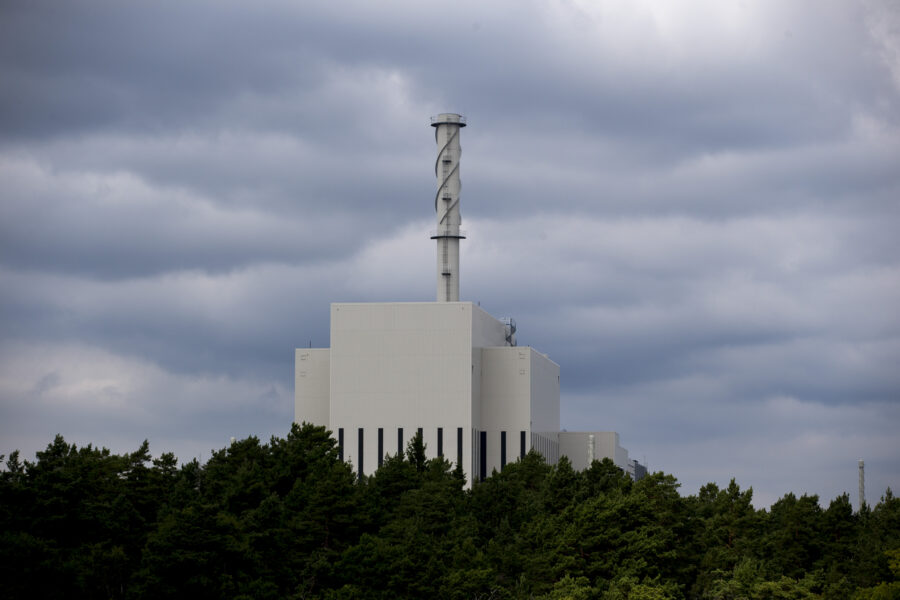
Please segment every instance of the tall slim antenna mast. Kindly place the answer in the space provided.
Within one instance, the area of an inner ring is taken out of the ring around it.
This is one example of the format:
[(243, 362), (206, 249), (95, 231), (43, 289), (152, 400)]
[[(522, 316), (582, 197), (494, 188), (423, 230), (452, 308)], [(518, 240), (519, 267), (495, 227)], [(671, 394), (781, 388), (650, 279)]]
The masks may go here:
[(865, 504), (865, 483), (864, 466), (864, 462), (861, 458), (858, 462), (859, 476), (859, 510), (862, 510), (863, 505)]
[(435, 129), (435, 137), (438, 149), (438, 153), (435, 165), (435, 173), (437, 180), (437, 189), (434, 201), (438, 227), (431, 237), (437, 241), (437, 302), (459, 302), (459, 239), (465, 239), (464, 233), (460, 231), (461, 218), (459, 209), (460, 193), (459, 162), (461, 151), (459, 140), (460, 129), (466, 126), (465, 117), (454, 113), (444, 113), (431, 118), (431, 124)]

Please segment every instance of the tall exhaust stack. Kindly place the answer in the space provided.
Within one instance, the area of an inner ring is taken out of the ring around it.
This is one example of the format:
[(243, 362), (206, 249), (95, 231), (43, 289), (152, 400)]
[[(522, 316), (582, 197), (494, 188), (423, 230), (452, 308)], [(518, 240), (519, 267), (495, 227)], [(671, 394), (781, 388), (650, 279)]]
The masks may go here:
[(859, 487), (858, 491), (859, 495), (859, 510), (862, 510), (862, 508), (865, 503), (865, 491), (864, 468), (864, 462), (861, 458), (858, 462), (859, 476)]
[(435, 164), (435, 173), (437, 180), (437, 189), (434, 201), (438, 227), (431, 237), (437, 241), (437, 302), (459, 302), (459, 239), (465, 239), (465, 235), (460, 230), (461, 219), (459, 205), (460, 193), (459, 163), (461, 151), (459, 140), (460, 129), (466, 126), (465, 117), (454, 113), (444, 113), (431, 118), (431, 124), (435, 129), (435, 136), (438, 152)]

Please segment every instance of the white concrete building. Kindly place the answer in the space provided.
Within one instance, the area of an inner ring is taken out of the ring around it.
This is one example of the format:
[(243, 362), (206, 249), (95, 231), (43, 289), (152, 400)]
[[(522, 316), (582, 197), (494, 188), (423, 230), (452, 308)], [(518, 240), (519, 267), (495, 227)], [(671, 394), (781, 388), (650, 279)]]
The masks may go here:
[(462, 466), (470, 479), (483, 477), (513, 461), (534, 446), (552, 463), (558, 458), (559, 413), (559, 366), (532, 348), (507, 345), (507, 326), (470, 302), (415, 303), (336, 303), (331, 305), (331, 349), (297, 349), (295, 353), (295, 420), (327, 425), (338, 438), (344, 457), (360, 472), (371, 474), (381, 463), (385, 454), (401, 452), (414, 434), (421, 430), (430, 457), (440, 455)]
[(560, 431), (560, 370), (557, 364), (532, 348), (516, 346), (514, 320), (499, 321), (471, 302), (459, 302), (459, 243), (462, 238), (459, 204), (459, 133), (466, 120), (459, 115), (445, 113), (432, 119), (439, 151), (435, 166), (438, 188), (434, 199), (438, 230), (431, 233), (437, 247), (437, 302), (339, 303), (331, 304), (330, 348), (302, 348), (295, 351), (295, 421), (327, 426), (337, 438), (344, 458), (361, 474), (372, 474), (387, 455), (402, 452), (415, 433), (421, 431), (429, 456), (442, 456), (463, 467), (469, 482), (485, 477), (534, 448), (552, 465), (569, 446), (580, 457), (577, 468), (588, 466), (586, 442), (593, 438), (595, 458), (609, 456), (626, 469), (628, 453), (619, 447), (617, 433), (613, 442), (607, 442), (606, 433), (580, 434)]

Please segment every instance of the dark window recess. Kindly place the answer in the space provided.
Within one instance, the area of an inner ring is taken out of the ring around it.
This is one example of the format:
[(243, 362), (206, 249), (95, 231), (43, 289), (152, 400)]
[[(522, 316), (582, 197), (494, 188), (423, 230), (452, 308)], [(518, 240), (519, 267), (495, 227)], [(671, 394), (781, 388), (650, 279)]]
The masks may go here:
[(380, 468), (383, 464), (384, 451), (383, 444), (383, 428), (378, 428), (378, 465)]
[(358, 432), (358, 476), (361, 481), (364, 471), (364, 429), (359, 427)]
[(398, 456), (402, 456), (403, 454), (403, 428), (398, 428), (398, 436), (397, 440), (398, 446)]
[(338, 428), (338, 442), (339, 460), (342, 461), (344, 460), (344, 432), (343, 428)]
[(480, 434), (480, 455), (479, 459), (480, 465), (480, 481), (485, 481), (487, 474), (487, 463), (486, 459), (487, 451), (487, 439), (486, 432), (482, 431)]
[(439, 457), (443, 457), (443, 428), (438, 427), (437, 432), (437, 453)]
[(526, 452), (526, 432), (521, 430), (520, 435), (520, 458), (524, 459)]
[(457, 465), (462, 465), (463, 457), (463, 428), (459, 427), (457, 430)]
[(501, 471), (505, 467), (506, 463), (507, 453), (506, 442), (507, 444), (506, 437), (506, 431), (501, 431)]

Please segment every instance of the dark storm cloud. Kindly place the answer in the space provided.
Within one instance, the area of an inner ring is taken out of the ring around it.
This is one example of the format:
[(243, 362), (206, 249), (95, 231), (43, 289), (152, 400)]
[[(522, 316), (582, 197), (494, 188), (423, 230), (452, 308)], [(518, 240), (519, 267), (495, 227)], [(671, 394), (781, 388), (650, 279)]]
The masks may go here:
[(51, 136), (108, 128), (161, 129), (211, 125), (221, 105), (243, 91), (274, 92), (316, 80), (316, 66), (304, 63), (302, 19), (266, 20), (265, 35), (260, 36), (261, 11), (240, 11), (226, 3), (122, 3), (90, 0), (79, 4), (17, 3), (6, 6), (2, 29), (3, 67), (6, 81), (16, 84), (3, 87), (3, 129), (22, 136)]
[[(572, 28), (573, 22), (541, 23), (555, 11), (537, 4), (517, 6), (519, 20), (510, 22), (510, 10), (479, 11), (480, 27), (473, 27), (465, 10), (449, 12), (410, 4), (403, 15), (364, 5), (333, 7), (323, 4), (249, 6), (237, 3), (147, 3), (124, 6), (119, 3), (93, 2), (64, 6), (12, 7), (3, 24), (4, 71), (17, 85), (5, 85), (4, 128), (10, 133), (59, 134), (72, 127), (150, 128), (220, 129), (232, 115), (240, 124), (327, 137), (332, 142), (356, 143), (365, 127), (353, 127), (368, 115), (321, 104), (317, 91), (328, 86), (337, 72), (364, 79), (367, 69), (391, 68), (415, 80), (411, 93), (420, 99), (440, 94), (459, 94), (502, 131), (527, 128), (577, 130), (590, 127), (621, 140), (680, 140), (677, 152), (771, 145), (843, 132), (850, 126), (846, 102), (885, 95), (884, 78), (873, 76), (879, 65), (846, 60), (846, 51), (865, 52), (872, 44), (862, 35), (832, 37), (827, 47), (820, 44), (821, 33), (862, 17), (857, 8), (823, 10), (803, 16), (805, 28), (785, 34), (757, 32), (775, 39), (749, 40), (718, 53), (706, 53), (703, 41), (671, 56), (663, 30), (651, 19), (632, 19), (624, 27)], [(827, 67), (812, 88), (802, 78), (808, 69)], [(624, 51), (630, 34), (643, 35), (638, 53)], [(441, 26), (454, 32), (450, 40), (428, 26), (439, 17)], [(272, 102), (275, 95), (295, 102)], [(700, 39), (712, 33), (699, 29)], [(258, 110), (246, 111), (248, 101)]]
[[(897, 229), (900, 191), (900, 49), (891, 33), (898, 17), (890, 2), (681, 3), (527, 2), (459, 5), (284, 2), (6, 3), (0, 11), (0, 345), (0, 408), (4, 443), (32, 451), (61, 431), (77, 440), (132, 448), (148, 436), (153, 449), (194, 457), (236, 435), (284, 433), (292, 411), (292, 348), (328, 345), (329, 301), (429, 300), (433, 297), (432, 212), (434, 142), (427, 116), (450, 109), (467, 115), (462, 161), (464, 229), (462, 293), (494, 314), (517, 317), (521, 341), (551, 355), (563, 372), (563, 425), (619, 430), (632, 455), (680, 476), (688, 493), (710, 479), (753, 485), (766, 503), (789, 489), (833, 495), (842, 491), (841, 457), (865, 455), (876, 486), (897, 485), (899, 449), (887, 426), (897, 423), (900, 275)], [(759, 466), (781, 457), (789, 472)]]
[[(0, 164), (0, 172), (6, 173), (6, 196), (12, 201), (1, 208), (0, 243), (6, 264), (19, 269), (39, 269), (101, 277), (134, 277), (181, 269), (228, 270), (256, 262), (288, 262), (304, 256), (320, 261), (339, 254), (340, 250), (326, 232), (341, 220), (332, 216), (313, 215), (298, 223), (289, 224), (273, 215), (250, 209), (231, 209), (220, 207), (207, 198), (194, 197), (177, 188), (155, 189), (129, 175), (117, 174), (102, 176), (63, 174), (52, 176), (32, 164)], [(40, 184), (51, 179), (55, 185)]]
[[(136, 278), (126, 281), (93, 281), (64, 276), (22, 275), (11, 272), (1, 272), (10, 289), (3, 297), (3, 332), (6, 339), (60, 340), (85, 343), (109, 349), (128, 357), (147, 358), (175, 373), (223, 374), (232, 377), (264, 376), (283, 381), (290, 372), (290, 349), (306, 340), (297, 339), (299, 323), (312, 319), (310, 325), (302, 328), (304, 336), (326, 345), (329, 292), (340, 287), (340, 281), (324, 268), (263, 267), (252, 271), (210, 275), (189, 272), (155, 278)], [(318, 286), (303, 286), (303, 281), (317, 281)]]

